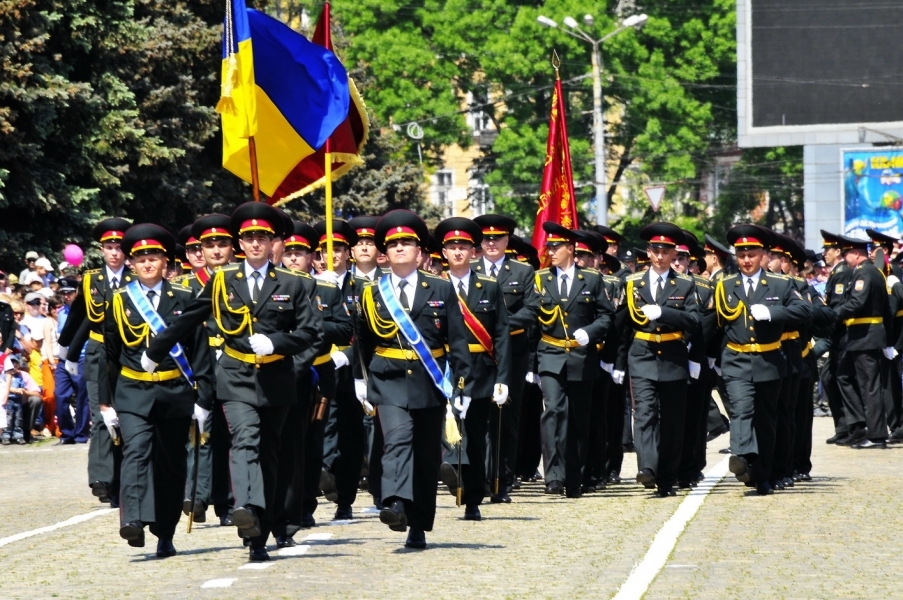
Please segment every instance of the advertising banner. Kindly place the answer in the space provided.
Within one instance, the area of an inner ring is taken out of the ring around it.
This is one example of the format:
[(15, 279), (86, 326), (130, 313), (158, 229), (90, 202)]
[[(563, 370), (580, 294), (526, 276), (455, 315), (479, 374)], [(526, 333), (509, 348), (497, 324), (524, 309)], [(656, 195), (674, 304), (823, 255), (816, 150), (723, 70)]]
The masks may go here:
[(843, 234), (854, 237), (867, 238), (866, 229), (870, 228), (898, 238), (903, 237), (903, 148), (890, 148), (881, 150), (846, 150), (842, 152), (843, 188)]

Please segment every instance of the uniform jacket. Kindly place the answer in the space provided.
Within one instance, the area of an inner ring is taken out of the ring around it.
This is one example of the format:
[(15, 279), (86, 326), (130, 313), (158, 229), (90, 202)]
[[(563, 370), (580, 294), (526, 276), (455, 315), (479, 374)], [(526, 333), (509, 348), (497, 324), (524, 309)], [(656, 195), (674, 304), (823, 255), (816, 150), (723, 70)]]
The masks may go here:
[[(355, 352), (359, 352), (369, 374), (368, 401), (375, 406), (389, 405), (410, 409), (419, 409), (440, 406), (447, 401), (435, 386), (429, 374), (400, 331), (387, 338), (379, 337), (378, 332), (385, 334), (388, 330), (373, 322), (367, 310), (360, 308), (357, 330), (360, 340), (355, 345)], [(457, 297), (449, 281), (423, 271), (418, 271), (416, 290), (410, 303), (410, 316), (428, 347), (434, 350), (447, 348), (444, 355), (435, 359), (443, 371), (449, 362), (454, 395), (460, 394), (459, 379), (464, 379), (463, 395), (472, 396), (473, 382), (468, 345), (469, 334), (460, 311)], [(373, 307), (380, 322), (394, 323), (376, 282), (367, 282), (360, 304), (370, 304), (367, 295), (372, 294)], [(409, 359), (388, 358), (375, 353), (377, 347), (411, 351)], [(354, 379), (363, 379), (361, 360), (357, 356), (352, 362)]]
[[(353, 320), (340, 289), (334, 284), (316, 279), (316, 289), (314, 303), (323, 321), (324, 335), (324, 342), (317, 360), (320, 364), (315, 366), (318, 373), (318, 385), (321, 395), (334, 399), (336, 391), (336, 374), (335, 363), (330, 359), (325, 358), (330, 355), (333, 346), (342, 347), (350, 347), (353, 331)], [(295, 356), (296, 368), (299, 375), (308, 372), (310, 365), (304, 365), (302, 357)], [(350, 367), (344, 367), (340, 371), (350, 371)]]
[[(306, 280), (313, 287), (313, 281), (309, 275), (269, 265), (260, 291), (258, 305), (252, 303), (243, 262), (223, 267), (205, 287), (202, 293), (178, 319), (151, 343), (147, 351), (149, 358), (157, 362), (164, 358), (172, 344), (209, 318), (214, 318), (214, 305), (220, 312), (224, 342), (223, 347), (245, 354), (254, 354), (248, 339), (252, 333), (265, 334), (274, 345), (274, 353), (287, 358), (260, 365), (245, 362), (224, 353), (217, 364), (217, 397), (225, 401), (238, 401), (260, 407), (287, 405), (295, 401), (295, 368), (291, 357), (303, 353), (312, 358), (320, 352), (324, 342), (323, 320), (318, 309), (310, 302)], [(229, 311), (242, 311), (249, 306), (250, 323), (244, 326), (245, 316)], [(213, 292), (222, 277), (223, 291), (214, 297)]]
[[(629, 313), (633, 313), (628, 320), (621, 347), (621, 353), (626, 354), (631, 378), (639, 378), (661, 381), (685, 380), (689, 378), (688, 361), (700, 362), (704, 360), (705, 344), (693, 343), (691, 355), (687, 345), (701, 339), (700, 319), (701, 315), (695, 282), (691, 276), (680, 274), (670, 269), (665, 275), (664, 293), (657, 300), (655, 292), (650, 285), (648, 271), (629, 276), (626, 283), (625, 298)], [(684, 335), (682, 339), (660, 342), (643, 340), (636, 337), (637, 332), (656, 335), (680, 332)], [(662, 308), (662, 315), (655, 321), (646, 320), (641, 311), (641, 307), (648, 304), (656, 304)]]
[(613, 370), (627, 372), (627, 361), (626, 356), (621, 356), (620, 349), (621, 340), (629, 319), (624, 294), (624, 282), (618, 277), (611, 275), (603, 275), (604, 289), (614, 311), (612, 320), (613, 324), (606, 335), (599, 357), (600, 361), (613, 365)]
[[(762, 352), (740, 352), (727, 347), (728, 343), (743, 344), (768, 344), (779, 342), (784, 331), (794, 331), (812, 317), (812, 307), (804, 300), (791, 279), (785, 276), (762, 271), (752, 297), (748, 299), (741, 281), (742, 274), (734, 274), (724, 277), (715, 287), (715, 298), (722, 343), (721, 369), (723, 377), (758, 382), (772, 381), (783, 378), (787, 372), (786, 358), (780, 349)], [(762, 304), (768, 307), (771, 315), (771, 321), (755, 321), (749, 311), (749, 305)], [(724, 316), (722, 302), (726, 302), (727, 312), (737, 316), (731, 321)]]
[[(535, 277), (536, 291), (540, 298), (539, 328), (540, 340), (537, 349), (538, 366), (535, 372), (542, 373), (566, 374), (568, 381), (591, 381), (598, 376), (599, 364), (597, 345), (604, 341), (612, 325), (613, 307), (606, 294), (603, 276), (598, 270), (575, 266), (574, 281), (570, 282), (567, 298), (560, 298), (558, 286), (558, 270), (554, 267), (537, 271)], [(588, 334), (589, 342), (586, 346), (570, 348), (559, 347), (542, 340), (542, 335), (559, 340), (573, 339), (573, 332), (582, 329)]]
[[(513, 361), (526, 360), (531, 348), (528, 338), (535, 325), (539, 304), (539, 298), (535, 291), (534, 282), (535, 272), (532, 266), (506, 257), (496, 279), (503, 295), (504, 303), (507, 308), (509, 329), (512, 334), (511, 355)], [(490, 274), (485, 272), (483, 259), (471, 262), (471, 269), (478, 274), (487, 276)]]
[[(508, 314), (500, 287), (496, 280), (471, 271), (468, 285), (467, 306), (493, 339), (494, 359), (487, 352), (471, 352), (471, 374), (474, 381), (472, 393), (473, 398), (488, 398), (492, 396), (494, 384), (498, 383), (509, 385), (509, 375), (511, 359), (511, 338), (509, 330)], [(468, 344), (479, 346), (477, 338), (468, 329)]]
[[(115, 291), (116, 299), (110, 302), (122, 303), (122, 315), (116, 310), (108, 310), (105, 322), (105, 348), (110, 367), (110, 377), (116, 380), (114, 404), (116, 410), (148, 417), (153, 409), (164, 418), (186, 417), (192, 415), (195, 402), (209, 411), (215, 398), (214, 365), (206, 329), (199, 325), (184, 331), (179, 339), (192, 370), (198, 389), (193, 389), (183, 375), (167, 381), (153, 382), (138, 381), (120, 374), (122, 366), (144, 374), (140, 361), (148, 343), (144, 341), (132, 346), (126, 345), (138, 340), (128, 325), (139, 328), (145, 326), (145, 321), (124, 288)], [(195, 296), (190, 289), (164, 281), (156, 311), (168, 327), (191, 306)], [(170, 346), (157, 368), (158, 372), (177, 370), (177, 365), (168, 354)]]
[[(890, 345), (887, 341), (892, 339), (892, 321), (885, 277), (871, 261), (867, 260), (852, 270), (851, 277), (843, 294), (843, 299), (836, 311), (840, 322), (844, 324), (844, 332), (840, 346), (843, 351), (858, 351), (882, 349)], [(873, 324), (849, 324), (848, 319), (864, 318), (879, 317), (881, 322)]]

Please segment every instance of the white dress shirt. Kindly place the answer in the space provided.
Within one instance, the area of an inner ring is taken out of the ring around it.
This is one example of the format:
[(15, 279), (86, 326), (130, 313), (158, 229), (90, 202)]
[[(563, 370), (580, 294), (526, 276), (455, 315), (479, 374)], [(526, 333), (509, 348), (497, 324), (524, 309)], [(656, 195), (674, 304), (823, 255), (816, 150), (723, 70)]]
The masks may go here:
[(757, 288), (758, 280), (762, 277), (762, 269), (760, 268), (755, 274), (747, 276), (747, 275), (740, 274), (741, 278), (741, 284), (745, 293), (746, 293), (750, 282), (749, 281), (751, 278), (752, 290), (754, 293)]
[[(404, 278), (399, 277), (393, 272), (391, 275), (391, 282), (394, 290), (399, 297), (399, 301), (401, 302), (400, 294), (403, 293), (405, 297), (408, 307), (412, 307), (413, 303), (414, 295), (416, 291), (418, 280), (418, 275), (415, 269), (411, 274)], [(403, 278), (407, 283), (402, 292), (399, 291), (398, 286), (399, 283)]]
[(575, 280), (575, 264), (572, 264), (569, 269), (565, 270), (558, 269), (558, 275), (557, 279), (558, 287), (560, 293), (562, 280), (563, 276), (567, 275), (567, 291), (569, 296), (572, 290)]
[(123, 281), (124, 269), (122, 266), (118, 272), (112, 272), (109, 266), (105, 266), (105, 270), (109, 281), (110, 281), (111, 286), (115, 277), (118, 287), (122, 287), (124, 283)]
[(493, 262), (484, 255), (483, 258), (485, 274), (491, 276), (492, 270), (492, 266), (494, 265), (496, 269), (496, 277), (502, 270), (505, 258), (504, 255), (496, 262)]
[(149, 291), (154, 291), (155, 293), (152, 300), (149, 297), (148, 300), (151, 300), (152, 307), (156, 310), (159, 304), (160, 299), (163, 285), (162, 286), (162, 280), (154, 286), (150, 288), (139, 282), (139, 285), (142, 292), (146, 297)]
[(466, 298), (469, 291), (469, 274), (463, 278), (458, 278), (449, 272), (449, 278), (454, 288), (454, 291), (457, 296), (459, 289), (459, 283), (463, 284), (464, 292)]
[[(652, 291), (652, 298), (657, 300), (660, 286), (664, 286), (668, 279), (670, 274), (670, 269), (661, 274), (656, 273), (650, 266), (649, 271), (650, 288)], [(661, 285), (659, 281), (660, 276), (662, 280)]]
[[(262, 287), (263, 282), (268, 274), (269, 262), (266, 263), (258, 269), (254, 269), (247, 261), (244, 261), (244, 267), (245, 275), (247, 279), (249, 291), (253, 299), (255, 294), (253, 288), (255, 282), (258, 287), (258, 292)], [(257, 283), (252, 276), (252, 275), (255, 271), (261, 274)]]
[(356, 275), (363, 277), (372, 281), (376, 281), (379, 277), (379, 267), (377, 266), (371, 271), (366, 273), (362, 271), (358, 270)]

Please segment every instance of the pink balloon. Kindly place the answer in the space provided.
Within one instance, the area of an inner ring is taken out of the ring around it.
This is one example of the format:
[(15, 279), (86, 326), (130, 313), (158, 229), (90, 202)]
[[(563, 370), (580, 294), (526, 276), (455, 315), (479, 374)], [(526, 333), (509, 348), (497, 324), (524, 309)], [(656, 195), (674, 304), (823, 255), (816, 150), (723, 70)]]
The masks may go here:
[(74, 244), (68, 244), (63, 251), (63, 255), (66, 261), (71, 265), (77, 267), (83, 262), (84, 254), (81, 248)]

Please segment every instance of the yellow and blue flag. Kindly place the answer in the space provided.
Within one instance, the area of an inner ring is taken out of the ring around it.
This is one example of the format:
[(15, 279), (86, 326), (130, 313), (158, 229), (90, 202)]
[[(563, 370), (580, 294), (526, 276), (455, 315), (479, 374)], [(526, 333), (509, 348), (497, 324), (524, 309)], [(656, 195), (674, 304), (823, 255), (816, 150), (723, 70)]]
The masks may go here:
[(232, 0), (228, 3), (223, 37), (222, 94), (216, 110), (222, 114), (223, 166), (246, 182), (252, 182), (248, 138), (255, 137), (260, 190), (271, 197), (286, 178), (304, 158), (315, 153), (348, 115), (350, 98), (347, 72), (337, 57), (328, 49), (313, 43), (281, 22), (253, 9), (247, 9), (244, 0)]

